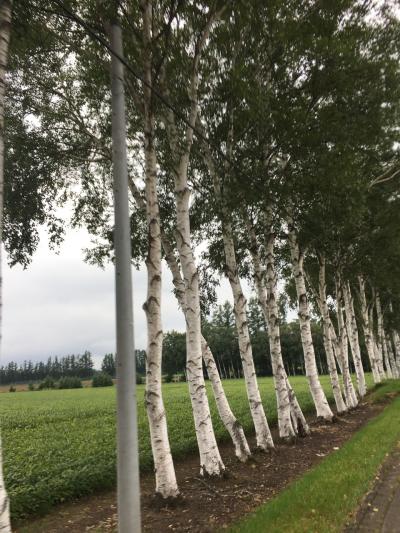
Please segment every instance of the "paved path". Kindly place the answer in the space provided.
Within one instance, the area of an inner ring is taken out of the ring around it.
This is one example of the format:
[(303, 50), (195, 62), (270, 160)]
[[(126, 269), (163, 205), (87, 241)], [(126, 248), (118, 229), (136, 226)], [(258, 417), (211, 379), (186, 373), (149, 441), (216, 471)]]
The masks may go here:
[(347, 528), (345, 532), (352, 533), (400, 533), (400, 441), (394, 452), (386, 460), (378, 477), (376, 484), (366, 498), (357, 514), (356, 523)]

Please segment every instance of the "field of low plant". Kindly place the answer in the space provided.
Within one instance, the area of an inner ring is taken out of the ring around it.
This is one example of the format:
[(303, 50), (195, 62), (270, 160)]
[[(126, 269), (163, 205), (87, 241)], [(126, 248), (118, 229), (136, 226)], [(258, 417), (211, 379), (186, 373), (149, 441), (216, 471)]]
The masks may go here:
[[(6, 483), (11, 500), (12, 518), (20, 518), (30, 514), (44, 512), (53, 505), (97, 490), (113, 486), (116, 480), (115, 423), (115, 388), (83, 389), (35, 392), (5, 393), (0, 395), (0, 408), (2, 415), (2, 433), (4, 449), (4, 466)], [(164, 396), (167, 412), (171, 445), (174, 457), (178, 458), (196, 449), (196, 441), (186, 383), (164, 384)], [(243, 380), (231, 380), (224, 383), (232, 408), (247, 432), (251, 432), (252, 424)], [(148, 427), (143, 399), (144, 385), (138, 386), (140, 463), (143, 470), (152, 468), (152, 462)], [(261, 378), (259, 382), (265, 408), (271, 424), (276, 423), (276, 407), (272, 378)], [(298, 377), (291, 380), (305, 413), (314, 410), (305, 377)], [(215, 404), (209, 392), (215, 429), (218, 439), (227, 439), (227, 434), (219, 420)], [(328, 377), (320, 378), (331, 401), (332, 395)], [(367, 375), (368, 383), (372, 384), (371, 377)]]

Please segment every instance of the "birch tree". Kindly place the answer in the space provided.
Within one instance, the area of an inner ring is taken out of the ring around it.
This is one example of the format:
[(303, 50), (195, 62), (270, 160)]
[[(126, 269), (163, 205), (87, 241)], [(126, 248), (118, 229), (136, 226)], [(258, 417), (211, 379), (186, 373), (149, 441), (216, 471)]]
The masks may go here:
[(378, 349), (381, 350), (383, 358), (386, 373), (388, 378), (393, 378), (392, 368), (389, 360), (388, 351), (386, 341), (386, 337), (384, 329), (384, 321), (381, 303), (380, 296), (377, 292), (375, 302), (377, 315), (378, 329)]
[(380, 383), (382, 378), (379, 370), (378, 363), (375, 355), (373, 334), (372, 325), (370, 322), (370, 316), (369, 309), (367, 303), (365, 287), (365, 281), (362, 275), (358, 276), (359, 288), (359, 295), (361, 310), (363, 331), (365, 343), (372, 370), (374, 381), (376, 383)]
[(295, 281), (298, 303), (298, 310), (299, 322), (305, 362), (306, 374), (318, 417), (329, 422), (333, 420), (333, 415), (319, 380), (311, 331), (310, 314), (310, 310), (308, 300), (303, 267), (304, 259), (304, 253), (300, 250), (295, 229), (291, 219), (288, 225), (288, 238), (291, 256), (293, 274)]
[(277, 288), (278, 278), (276, 270), (274, 249), (276, 238), (276, 233), (273, 222), (273, 212), (271, 207), (266, 207), (264, 216), (260, 215), (259, 225), (263, 234), (265, 245), (265, 258), (262, 256), (255, 226), (251, 221), (248, 214), (243, 214), (248, 242), (248, 246), (252, 261), (254, 283), (258, 297), (258, 301), (268, 328), (268, 336), (270, 348), (271, 362), (277, 402), (279, 435), (282, 439), (289, 440), (298, 435), (303, 436), (309, 434), (310, 430), (299, 405), (295, 394), (290, 384), (283, 361), (280, 334), (278, 299), (278, 293)]
[[(235, 319), (239, 342), (239, 346), (250, 409), (256, 433), (257, 445), (261, 450), (267, 450), (274, 447), (273, 441), (263, 406), (257, 382), (247, 318), (247, 302), (244, 294), (239, 276), (236, 258), (232, 224), (221, 186), (221, 182), (210, 153), (205, 146), (206, 161), (212, 178), (214, 191), (221, 218), (222, 237), (224, 249), (226, 272), (232, 291), (234, 302)], [(228, 152), (230, 159), (232, 156), (232, 137), (228, 142)], [(291, 437), (290, 433), (284, 437)], [(225, 172), (230, 169), (225, 168)]]
[(152, 92), (152, 57), (151, 52), (152, 44), (153, 10), (152, 1), (142, 1), (143, 15), (143, 51), (144, 77), (146, 84), (143, 89), (144, 105), (144, 143), (145, 165), (145, 187), (148, 248), (146, 263), (148, 281), (147, 286), (147, 299), (143, 307), (146, 313), (148, 334), (146, 357), (146, 385), (145, 400), (149, 422), (150, 432), (156, 479), (156, 493), (163, 498), (176, 498), (179, 493), (170, 448), (165, 410), (162, 397), (162, 342), (163, 338), (161, 318), (161, 291), (162, 275), (161, 270), (162, 248), (160, 217), (158, 201), (157, 164), (157, 158), (155, 146), (155, 127), (154, 104)]
[[(196, 432), (200, 455), (201, 473), (206, 475), (217, 476), (221, 475), (225, 468), (221, 459), (213, 430), (208, 401), (205, 388), (202, 366), (201, 318), (199, 286), (199, 278), (191, 240), (191, 234), (189, 208), (191, 194), (188, 179), (188, 173), (190, 157), (198, 111), (199, 65), (202, 51), (208, 39), (213, 26), (224, 10), (210, 12), (204, 27), (197, 40), (193, 44), (194, 51), (191, 61), (192, 65), (188, 83), (188, 93), (190, 105), (188, 114), (189, 118), (183, 133), (183, 144), (179, 144), (178, 127), (174, 113), (169, 108), (162, 117), (168, 134), (169, 145), (172, 156), (172, 169), (174, 176), (174, 188), (176, 212), (176, 240), (185, 286), (187, 358), (187, 370), (189, 389), (195, 423)], [(164, 94), (166, 98), (170, 97), (168, 76), (164, 76), (163, 83)]]
[(343, 306), (343, 299), (340, 276), (336, 274), (335, 279), (336, 305), (338, 332), (338, 336), (336, 344), (338, 353), (341, 360), (345, 393), (346, 403), (349, 408), (355, 408), (358, 404), (358, 400), (351, 377), (349, 365), (349, 361), (348, 352), (349, 344), (347, 330), (344, 317)]
[[(219, 415), (224, 425), (231, 437), (235, 448), (235, 455), (241, 462), (245, 462), (251, 454), (242, 426), (235, 416), (232, 411), (225, 393), (214, 357), (206, 340), (202, 335), (201, 339), (203, 360), (205, 364), (211, 384)], [(176, 257), (175, 248), (165, 231), (161, 227), (161, 239), (166, 261), (171, 273), (176, 297), (180, 307), (186, 316), (185, 284), (179, 263)], [(130, 188), (133, 196), (140, 209), (144, 212), (146, 204), (145, 200), (132, 178), (130, 181)]]
[(362, 363), (358, 335), (358, 331), (354, 308), (354, 303), (349, 282), (346, 282), (343, 287), (343, 294), (345, 307), (346, 321), (346, 326), (351, 348), (356, 371), (358, 390), (361, 397), (363, 397), (366, 393), (366, 387), (364, 371)]
[(325, 257), (322, 253), (319, 257), (319, 287), (318, 302), (322, 316), (324, 340), (324, 345), (327, 358), (330, 377), (336, 405), (337, 411), (340, 414), (346, 412), (347, 408), (343, 398), (336, 366), (333, 345), (334, 340), (332, 336), (332, 332), (333, 326), (330, 318), (329, 309), (327, 302), (326, 285), (326, 261)]
[[(4, 133), (5, 127), (4, 106), (6, 86), (6, 73), (10, 40), (11, 28), (12, 1), (6, 0), (0, 4), (0, 342), (3, 322), (2, 299), (3, 292), (2, 283), (1, 260), (3, 244), (3, 223), (4, 201)], [(3, 475), (2, 454), (1, 437), (0, 439), (0, 531), (7, 533), (11, 531), (9, 512), (9, 501), (4, 482)]]

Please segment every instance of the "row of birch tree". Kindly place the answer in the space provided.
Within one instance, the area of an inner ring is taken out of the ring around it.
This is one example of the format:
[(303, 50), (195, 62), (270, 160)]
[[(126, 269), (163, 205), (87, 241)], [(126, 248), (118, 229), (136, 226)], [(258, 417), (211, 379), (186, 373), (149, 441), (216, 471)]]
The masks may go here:
[[(232, 410), (203, 327), (205, 314), (214, 297), (215, 279), (225, 276), (230, 284), (243, 375), (258, 448), (265, 451), (275, 447), (257, 380), (249, 326), (245, 284), (250, 283), (258, 297), (259, 311), (266, 324), (277, 406), (279, 438), (289, 441), (311, 432), (285, 369), (280, 336), (280, 302), (282, 295), (297, 308), (306, 375), (317, 417), (327, 422), (355, 407), (367, 391), (365, 371), (371, 369), (375, 383), (400, 374), (400, 259), (399, 56), (399, 21), (392, 1), (242, 0), (236, 1), (122, 0), (117, 7), (124, 40), (132, 246), (135, 263), (145, 262), (148, 278), (145, 309), (148, 335), (146, 354), (146, 402), (156, 477), (156, 493), (162, 498), (177, 498), (179, 491), (170, 446), (162, 389), (162, 301), (163, 263), (171, 271), (175, 295), (186, 323), (186, 370), (202, 475), (223, 476), (225, 468), (214, 432), (203, 372), (205, 366), (221, 420), (231, 438), (237, 458), (245, 463), (252, 453), (242, 427)], [(62, 238), (65, 224), (58, 216), (59, 205), (72, 205), (72, 225), (85, 225), (95, 239), (86, 260), (99, 264), (113, 259), (109, 69), (108, 28), (116, 7), (93, 0), (52, 1), (28, 0), (14, 4), (7, 80), (4, 238), (11, 263), (27, 264), (38, 243), (38, 228), (45, 225), (55, 246)], [(320, 382), (311, 328), (312, 317), (318, 317), (322, 325), (324, 346), (335, 403), (330, 405)], [(7, 25), (1, 24), (1, 46), (5, 49)], [(369, 357), (366, 365), (360, 356), (363, 343)], [(351, 361), (357, 374), (355, 387), (350, 372)]]

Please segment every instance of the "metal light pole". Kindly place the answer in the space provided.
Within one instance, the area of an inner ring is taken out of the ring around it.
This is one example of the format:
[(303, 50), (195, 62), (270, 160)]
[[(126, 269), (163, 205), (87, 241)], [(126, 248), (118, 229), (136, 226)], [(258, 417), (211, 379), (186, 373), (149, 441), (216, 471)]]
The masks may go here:
[[(133, 310), (131, 264), (131, 250), (126, 143), (126, 128), (123, 63), (112, 53), (111, 64), (112, 108), (112, 143), (115, 226), (114, 233), (115, 263), (117, 362), (117, 437), (118, 517), (120, 533), (139, 533), (141, 529), (137, 418), (135, 357), (133, 331)], [(110, 30), (112, 50), (122, 58), (123, 53), (121, 28), (116, 24), (112, 24)]]

